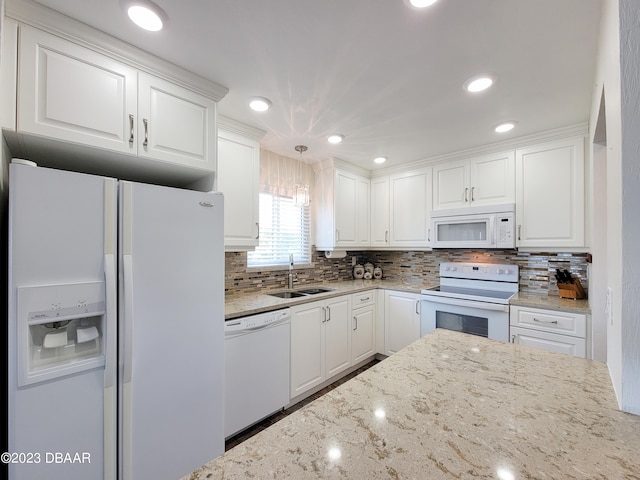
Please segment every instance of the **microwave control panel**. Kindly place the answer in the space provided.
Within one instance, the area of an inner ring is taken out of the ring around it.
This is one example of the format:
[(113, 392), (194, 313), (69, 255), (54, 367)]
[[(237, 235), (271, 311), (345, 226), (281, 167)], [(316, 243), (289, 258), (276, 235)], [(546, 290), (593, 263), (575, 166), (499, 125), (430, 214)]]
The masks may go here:
[(515, 248), (515, 231), (513, 214), (506, 214), (495, 217), (497, 238), (496, 245), (499, 248)]

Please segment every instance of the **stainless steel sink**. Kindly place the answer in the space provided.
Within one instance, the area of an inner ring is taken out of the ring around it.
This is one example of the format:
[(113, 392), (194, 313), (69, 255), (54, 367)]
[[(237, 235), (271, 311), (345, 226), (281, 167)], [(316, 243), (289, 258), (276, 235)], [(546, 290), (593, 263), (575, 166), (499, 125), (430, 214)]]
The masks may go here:
[(315, 287), (317, 288), (309, 288), (296, 291), (307, 295), (313, 295), (328, 292), (333, 290), (331, 289), (319, 287)]
[(319, 287), (312, 287), (304, 289), (284, 291), (268, 293), (268, 295), (280, 298), (295, 298), (313, 295), (327, 292), (332, 291), (332, 289)]
[(279, 292), (269, 293), (268, 295), (281, 298), (294, 298), (307, 296), (306, 294), (294, 291), (285, 291), (283, 292)]

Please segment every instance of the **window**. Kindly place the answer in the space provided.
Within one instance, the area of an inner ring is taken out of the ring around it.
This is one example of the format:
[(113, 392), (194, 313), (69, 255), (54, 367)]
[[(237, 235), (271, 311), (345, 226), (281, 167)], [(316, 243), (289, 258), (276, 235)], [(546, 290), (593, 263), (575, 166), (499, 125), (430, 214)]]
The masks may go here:
[(248, 252), (247, 261), (248, 267), (283, 266), (289, 266), (289, 255), (293, 254), (295, 264), (311, 264), (310, 211), (309, 207), (296, 206), (290, 197), (267, 193), (259, 193), (259, 220), (260, 224), (259, 239), (259, 244), (253, 252)]

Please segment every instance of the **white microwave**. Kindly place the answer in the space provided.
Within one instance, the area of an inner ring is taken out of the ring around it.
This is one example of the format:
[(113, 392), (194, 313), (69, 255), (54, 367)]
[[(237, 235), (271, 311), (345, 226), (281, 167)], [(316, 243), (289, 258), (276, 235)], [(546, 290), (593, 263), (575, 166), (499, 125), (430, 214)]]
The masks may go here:
[(515, 248), (515, 204), (510, 204), (443, 210), (436, 210), (431, 212), (431, 248), (500, 249), (508, 249)]

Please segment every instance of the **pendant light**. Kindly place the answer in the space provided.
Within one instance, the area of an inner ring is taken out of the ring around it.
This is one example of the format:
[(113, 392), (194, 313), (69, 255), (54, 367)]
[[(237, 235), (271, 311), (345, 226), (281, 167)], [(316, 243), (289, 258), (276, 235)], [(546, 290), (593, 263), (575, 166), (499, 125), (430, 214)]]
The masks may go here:
[(309, 185), (303, 183), (302, 176), (302, 153), (308, 150), (308, 147), (304, 145), (298, 145), (293, 148), (300, 153), (300, 157), (298, 169), (299, 174), (298, 177), (298, 182), (294, 187), (294, 204), (297, 206), (308, 206), (310, 200), (309, 189)]

